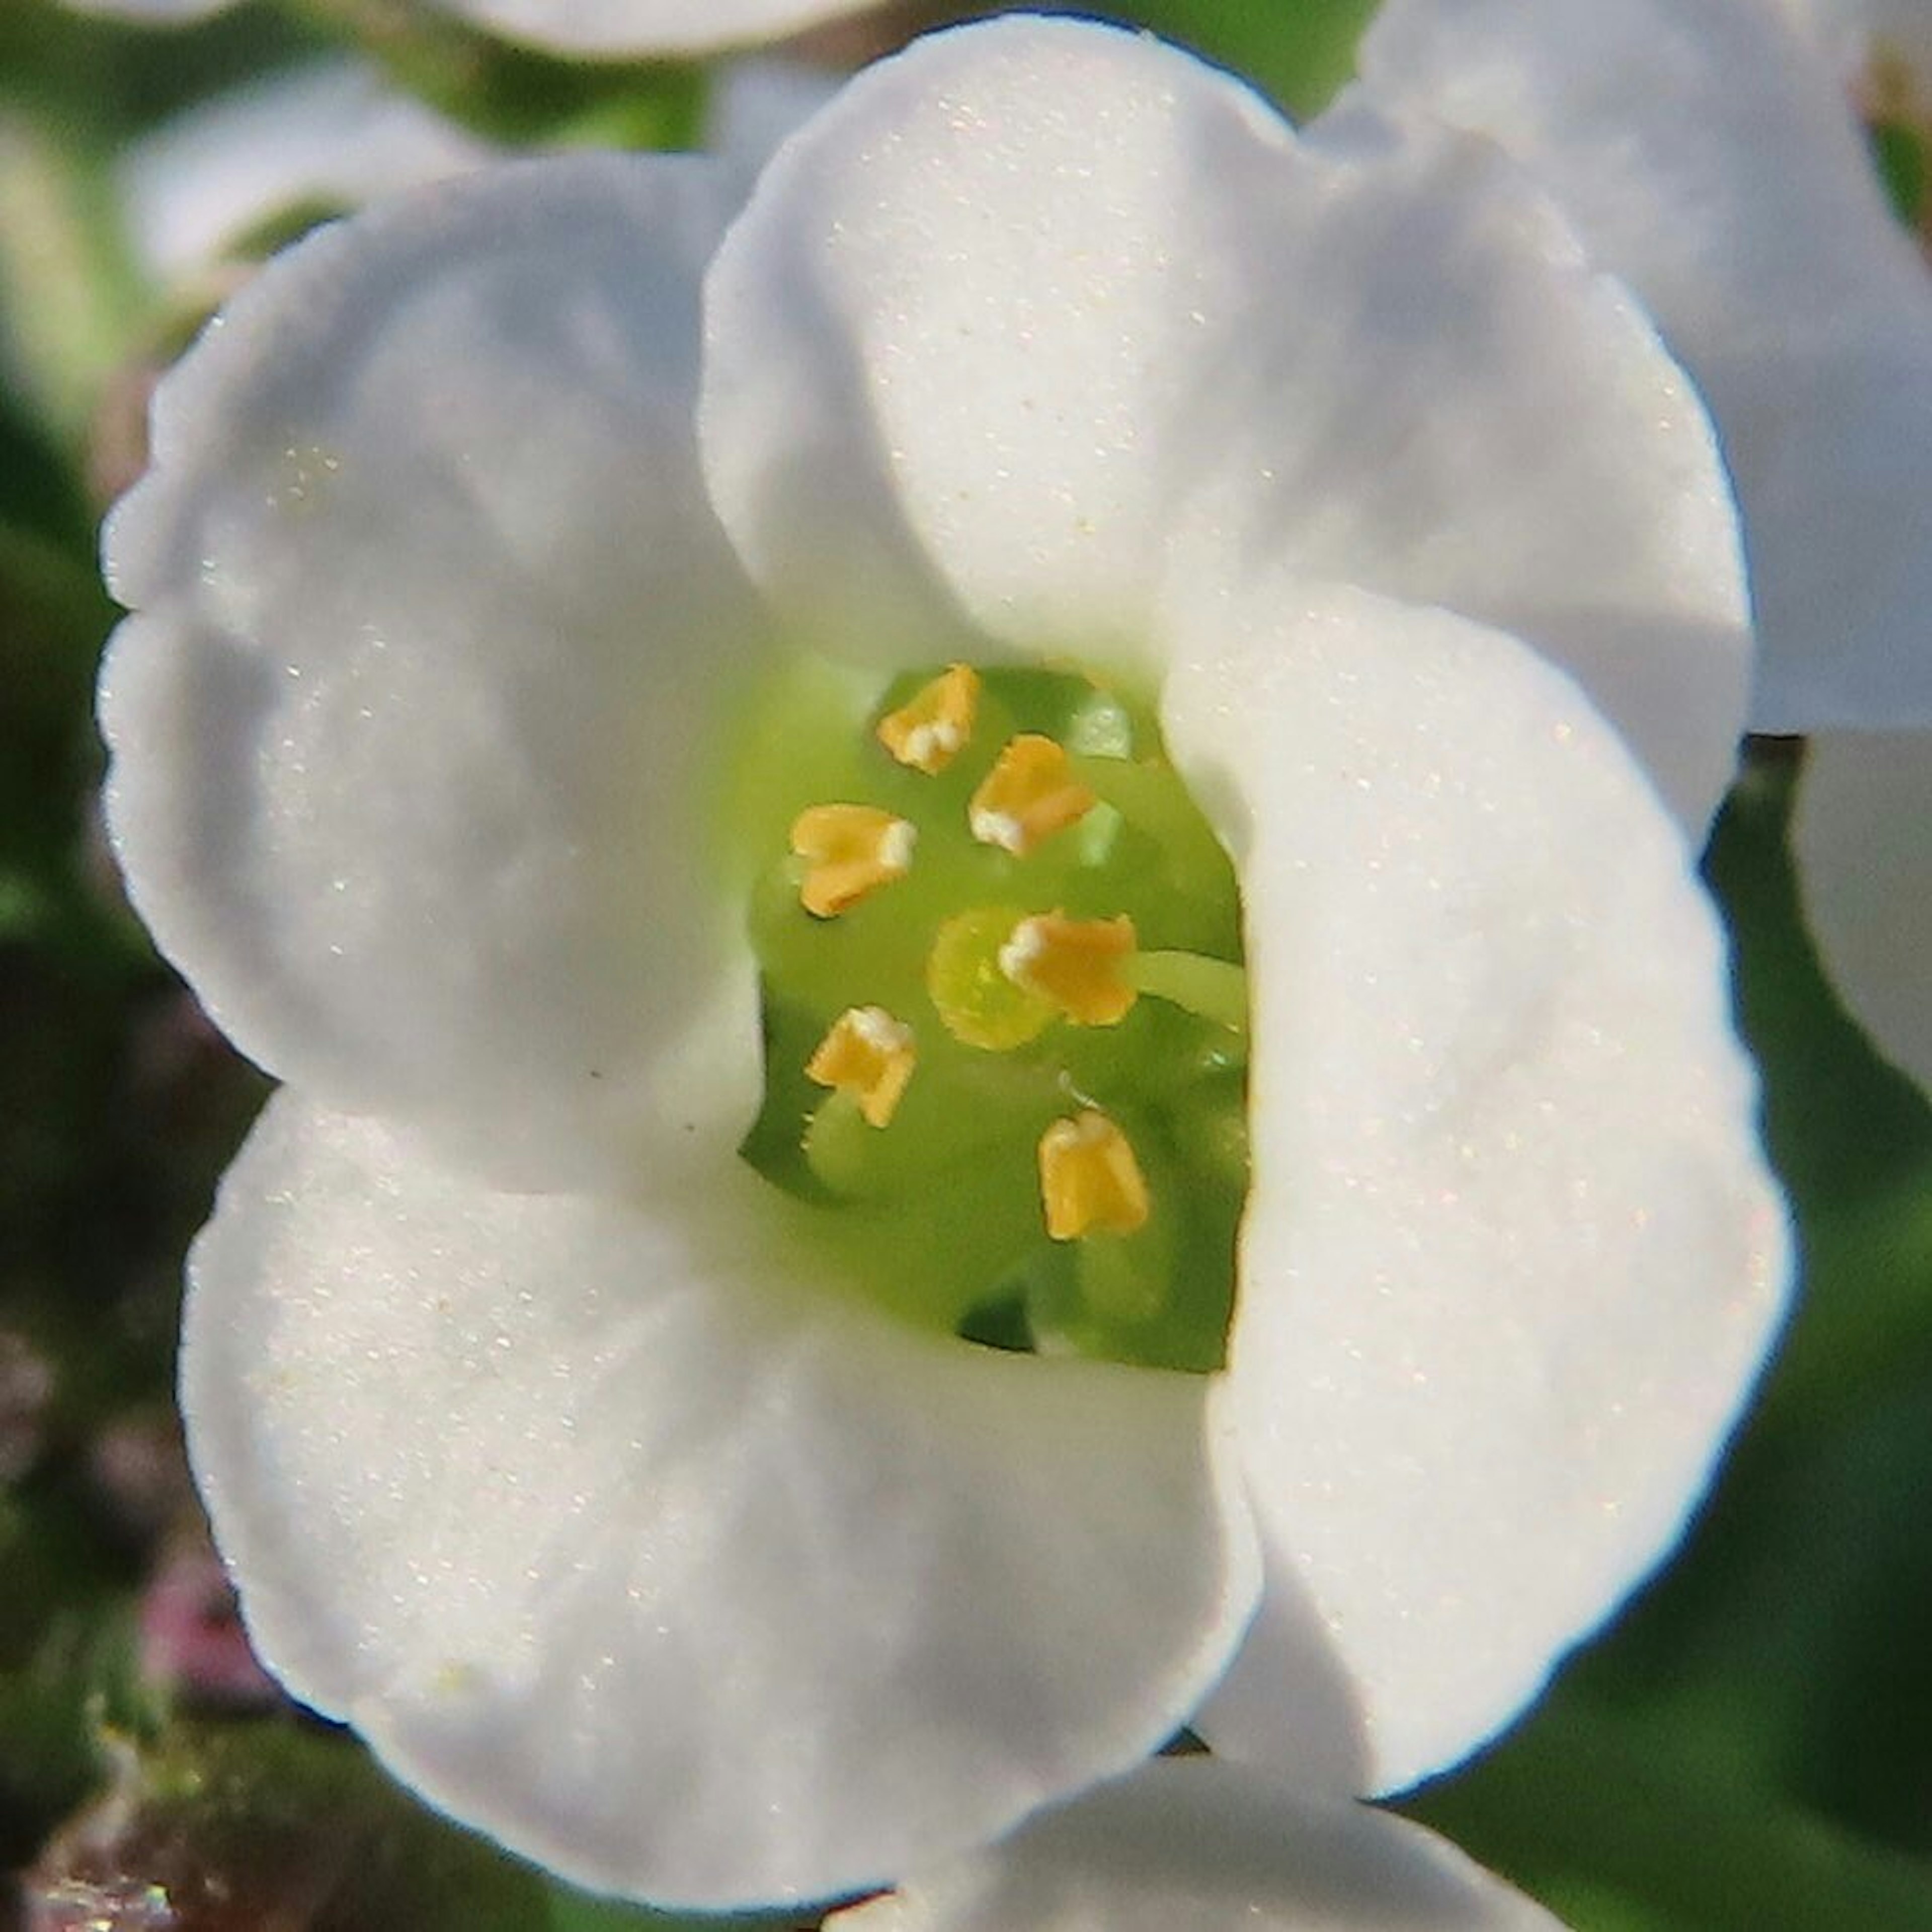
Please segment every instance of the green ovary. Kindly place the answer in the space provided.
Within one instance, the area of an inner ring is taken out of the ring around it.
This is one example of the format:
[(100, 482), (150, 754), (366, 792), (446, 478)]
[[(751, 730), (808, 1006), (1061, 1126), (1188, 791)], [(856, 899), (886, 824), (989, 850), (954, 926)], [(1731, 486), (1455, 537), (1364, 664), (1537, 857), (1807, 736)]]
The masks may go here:
[(922, 1326), (988, 1342), (1200, 1372), (1221, 1365), (1233, 1299), (1237, 1234), (1246, 1192), (1246, 998), (1234, 872), (1167, 758), (1150, 707), (1077, 672), (1014, 668), (908, 674), (870, 694), (820, 662), (796, 660), (746, 719), (727, 818), (733, 842), (752, 866), (749, 931), (762, 970), (766, 1090), (742, 1154), (772, 1184), (815, 1205), (853, 1288)]

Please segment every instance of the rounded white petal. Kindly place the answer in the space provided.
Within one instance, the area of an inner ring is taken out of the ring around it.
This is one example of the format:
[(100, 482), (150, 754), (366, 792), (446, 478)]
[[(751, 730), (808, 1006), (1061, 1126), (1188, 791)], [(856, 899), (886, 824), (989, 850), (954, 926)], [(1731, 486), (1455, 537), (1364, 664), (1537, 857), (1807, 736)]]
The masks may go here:
[(1496, 140), (1552, 188), (1598, 260), (1633, 284), (1705, 393), (1738, 486), (1762, 652), (1752, 715), (1759, 729), (1778, 731), (1932, 718), (1932, 655), (1924, 650), (1924, 612), (1932, 603), (1932, 548), (1923, 539), (1923, 505), (1932, 494), (1932, 274), (1888, 207), (1850, 108), (1841, 68), (1766, 0), (1623, 1), (1390, 0), (1364, 39), (1360, 63), (1376, 100)]
[(1509, 626), (1572, 664), (1700, 827), (1732, 769), (1748, 646), (1729, 496), (1695, 395), (1624, 295), (1593, 274), (1551, 208), (1482, 145), (1356, 118), (1305, 143), (1244, 88), (1158, 42), (1086, 23), (1018, 20), (938, 34), (861, 75), (768, 169), (709, 277), (702, 442), (715, 499), (752, 572), (852, 651), (972, 626), (1025, 650), (1150, 652), (1150, 614), (1168, 576), (1235, 579), (1271, 558), (1312, 575), (1445, 604)]
[(136, 903), (160, 944), (243, 1051), (336, 1106), (411, 1118), (500, 1178), (526, 1184), (592, 1174), (613, 1181), (690, 1148), (730, 1147), (755, 1108), (759, 1079), (753, 966), (710, 829), (712, 719), (764, 646), (758, 610), (704, 502), (692, 451), (696, 277), (727, 214), (722, 172), (698, 160), (601, 156), (508, 167), (430, 190), (318, 234), (254, 281), (163, 386), (154, 414), (155, 467), (113, 513), (106, 545), (116, 594), (136, 610), (113, 640), (101, 686), (110, 824)]
[(1343, 1798), (1312, 1797), (1215, 1760), (1166, 1759), (1026, 1826), (1008, 1843), (909, 1882), (898, 1892), (831, 1918), (828, 1932), (1558, 1932), (1558, 1922), (1424, 1828)]
[(1807, 920), (1828, 976), (1881, 1052), (1932, 1090), (1932, 733), (1922, 731), (1822, 733), (1810, 740), (1790, 833)]
[(442, 10), (538, 48), (585, 55), (686, 56), (779, 38), (822, 21), (860, 11), (878, 0), (430, 0)]
[(490, 156), (490, 148), (385, 81), (373, 64), (346, 58), (318, 61), (218, 97), (172, 120), (132, 146), (116, 166), (129, 237), (141, 266), (156, 279), (174, 279), (211, 265), (252, 229), (305, 202), (354, 207), (379, 195), (471, 170)]
[[(1269, 1558), (1295, 1572), (1352, 1682), (1373, 1789), (1392, 1789), (1460, 1758), (1532, 1697), (1560, 1652), (1600, 1621), (1679, 1534), (1769, 1343), (1786, 1291), (1786, 1226), (1755, 1141), (1754, 1076), (1732, 1031), (1720, 932), (1677, 836), (1624, 749), (1576, 686), (1515, 641), (1452, 616), (1346, 592), (1310, 597), (1287, 584), (1184, 613), (1180, 655), (1163, 702), (1170, 746), (1240, 866), (1253, 1013), (1252, 1164), (1228, 1390)], [(1268, 1747), (1259, 1726), (1216, 1726), (1210, 1709), (1202, 1728), (1240, 1750)], [(1297, 1738), (1286, 1730), (1271, 1746), (1292, 1766)], [(1258, 1682), (1291, 1709), (1309, 1696)], [(1223, 1694), (1239, 1702), (1245, 1658)]]
[(262, 1654), (300, 1696), (356, 1724), (388, 1764), (434, 1802), (580, 1883), (695, 1906), (721, 1906), (853, 1891), (994, 1834), (1040, 1804), (1136, 1763), (1181, 1723), (1226, 1660), (1252, 1604), (1255, 1562), (1244, 1514), (1209, 1430), (1206, 1379), (1001, 1354), (902, 1330), (827, 1286), (784, 1199), (735, 1162), (667, 1208), (487, 1191), (435, 1166), (383, 1127), (310, 1112), (286, 1093), (272, 1106), (230, 1174), (192, 1258), (182, 1387), (196, 1474)]

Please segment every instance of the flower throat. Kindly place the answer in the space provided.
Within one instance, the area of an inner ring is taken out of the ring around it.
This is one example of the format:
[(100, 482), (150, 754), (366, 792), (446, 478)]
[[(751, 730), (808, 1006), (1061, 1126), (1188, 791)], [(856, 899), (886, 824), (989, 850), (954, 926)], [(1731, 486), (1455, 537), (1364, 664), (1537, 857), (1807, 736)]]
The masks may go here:
[(749, 928), (762, 974), (765, 1097), (741, 1153), (772, 1184), (826, 1210), (823, 1229), (854, 1287), (921, 1325), (1000, 1346), (1201, 1371), (1220, 1366), (1232, 1304), (1236, 1237), (1246, 1188), (1246, 991), (1233, 868), (1167, 758), (1150, 708), (1076, 671), (952, 665), (900, 678), (868, 704), (841, 671), (797, 659), (744, 724), (730, 818), (738, 848), (756, 854)]

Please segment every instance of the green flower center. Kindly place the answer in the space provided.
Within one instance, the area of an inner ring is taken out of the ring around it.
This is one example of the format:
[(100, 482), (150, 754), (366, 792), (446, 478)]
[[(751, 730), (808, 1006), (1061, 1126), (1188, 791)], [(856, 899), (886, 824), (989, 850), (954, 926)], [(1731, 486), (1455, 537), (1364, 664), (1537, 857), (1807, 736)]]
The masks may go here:
[(853, 1287), (919, 1324), (987, 1342), (1204, 1372), (1221, 1365), (1232, 1304), (1236, 1238), (1246, 1188), (1246, 991), (1234, 869), (1167, 758), (1149, 705), (1076, 670), (949, 667), (862, 691), (848, 674), (809, 658), (795, 662), (745, 720), (728, 822), (734, 844), (751, 859), (750, 934), (763, 974), (765, 1102), (741, 1152), (770, 1183), (824, 1209), (823, 1228)]

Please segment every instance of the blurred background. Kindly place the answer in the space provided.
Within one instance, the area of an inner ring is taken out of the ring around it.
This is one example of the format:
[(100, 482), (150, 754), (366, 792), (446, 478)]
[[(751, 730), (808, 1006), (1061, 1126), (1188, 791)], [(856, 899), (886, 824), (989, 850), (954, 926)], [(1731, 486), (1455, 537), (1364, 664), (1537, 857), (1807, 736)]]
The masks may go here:
[[(584, 144), (766, 148), (844, 71), (964, 10), (928, 4), (870, 11), (759, 56), (700, 65), (560, 60), (386, 0), (250, 1), (192, 22), (96, 17), (43, 0), (0, 0), (0, 1926), (50, 1932), (356, 1932), (356, 1928), (572, 1931), (673, 1923), (584, 1898), (431, 1815), (371, 1765), (353, 1738), (288, 1706), (251, 1660), (188, 1480), (170, 1394), (182, 1253), (267, 1084), (231, 1054), (154, 953), (120, 898), (95, 804), (101, 760), (89, 716), (95, 658), (116, 616), (95, 567), (99, 518), (143, 463), (146, 400), (155, 376), (262, 255), (320, 218), (506, 149)], [(1589, 1932), (1932, 1928), (1932, 1118), (1920, 1093), (1876, 1058), (1822, 982), (1798, 917), (1784, 840), (1803, 746), (1755, 743), (1707, 860), (1735, 934), (1741, 1018), (1765, 1067), (1769, 1142), (1796, 1202), (1807, 1265), (1797, 1318), (1719, 1485), (1678, 1558), (1493, 1750), (1402, 1804)], [(1364, 0), (1155, 0), (1118, 12), (1244, 74), (1298, 116), (1316, 110), (1347, 74)], [(1924, 175), (1893, 132), (1887, 159), (1902, 180)]]

